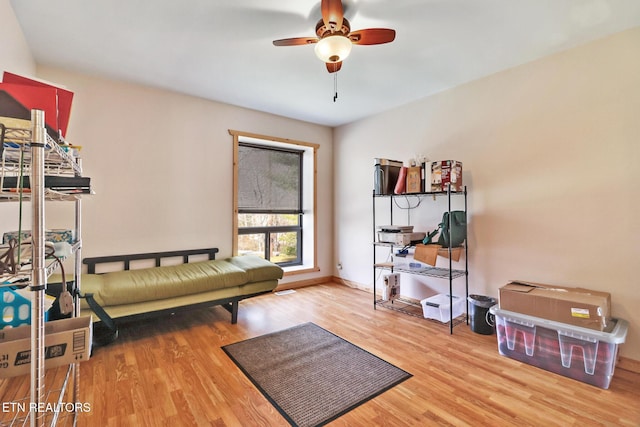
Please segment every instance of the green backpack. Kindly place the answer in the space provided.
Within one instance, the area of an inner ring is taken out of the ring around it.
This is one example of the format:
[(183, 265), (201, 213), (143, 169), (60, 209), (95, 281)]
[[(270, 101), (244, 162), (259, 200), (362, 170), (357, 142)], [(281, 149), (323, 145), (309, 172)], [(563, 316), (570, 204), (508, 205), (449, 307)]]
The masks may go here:
[(448, 248), (451, 241), (451, 247), (456, 247), (460, 246), (465, 242), (467, 233), (466, 214), (464, 211), (451, 211), (451, 221), (447, 210), (443, 215), (442, 221), (439, 225), (439, 229), (437, 229), (427, 235), (423, 242), (425, 244), (429, 244), (437, 232), (440, 231), (440, 235), (437, 244)]

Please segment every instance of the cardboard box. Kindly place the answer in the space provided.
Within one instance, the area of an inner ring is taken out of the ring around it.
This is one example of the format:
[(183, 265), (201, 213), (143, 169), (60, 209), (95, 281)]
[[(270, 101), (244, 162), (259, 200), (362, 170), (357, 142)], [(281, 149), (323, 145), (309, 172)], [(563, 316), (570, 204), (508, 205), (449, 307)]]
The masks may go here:
[(611, 316), (610, 293), (583, 289), (519, 281), (513, 281), (500, 288), (500, 294), (499, 305), (500, 309), (537, 317), (594, 330), (604, 331)]
[(439, 250), (442, 246), (435, 244), (426, 244), (428, 245), (420, 244), (415, 245), (414, 258), (417, 261), (423, 262), (431, 266), (435, 266)]
[[(416, 244), (414, 254), (414, 259), (432, 266), (435, 266), (437, 261), (437, 256), (441, 256), (449, 259), (449, 252), (448, 248), (437, 244)], [(451, 252), (451, 259), (456, 262), (459, 262), (463, 247), (454, 247)]]
[(393, 273), (383, 277), (384, 281), (383, 295), (382, 299), (386, 301), (389, 300), (393, 300), (400, 296), (400, 275), (397, 273)]
[[(452, 261), (458, 262), (462, 253), (463, 249), (463, 247), (453, 247), (451, 250), (451, 257)], [(441, 247), (438, 251), (438, 255), (443, 257), (445, 258), (449, 258), (449, 251), (448, 247)]]
[(446, 191), (449, 186), (451, 187), (451, 191), (463, 191), (462, 163), (454, 160), (445, 160), (443, 161), (431, 162), (431, 191), (433, 192)]
[[(61, 366), (76, 362), (82, 362), (88, 360), (91, 352), (92, 336), (92, 320), (90, 315), (76, 318), (58, 320), (45, 323), (45, 369)], [(30, 373), (31, 351), (31, 326), (21, 326), (19, 327), (0, 330), (0, 378), (7, 378)]]

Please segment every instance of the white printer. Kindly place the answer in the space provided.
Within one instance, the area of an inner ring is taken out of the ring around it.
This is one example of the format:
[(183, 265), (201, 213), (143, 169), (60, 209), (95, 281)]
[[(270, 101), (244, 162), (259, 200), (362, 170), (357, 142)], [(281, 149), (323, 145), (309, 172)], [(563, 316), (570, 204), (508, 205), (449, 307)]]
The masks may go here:
[(413, 242), (421, 241), (425, 238), (426, 234), (425, 232), (413, 232), (413, 226), (407, 225), (382, 225), (377, 227), (378, 235), (378, 242), (404, 246), (409, 245)]

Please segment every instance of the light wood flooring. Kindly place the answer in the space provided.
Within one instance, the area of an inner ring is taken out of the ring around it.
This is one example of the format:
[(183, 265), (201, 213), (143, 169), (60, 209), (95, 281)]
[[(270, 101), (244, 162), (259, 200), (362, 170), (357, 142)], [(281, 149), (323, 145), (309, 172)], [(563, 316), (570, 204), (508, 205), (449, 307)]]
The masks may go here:
[(617, 368), (608, 391), (498, 355), (496, 337), (474, 334), (466, 324), (458, 325), (450, 336), (448, 326), (380, 308), (374, 310), (371, 294), (342, 285), (327, 284), (301, 288), (288, 295), (266, 295), (241, 302), (238, 323), (231, 326), (229, 313), (220, 307), (177, 314), (168, 318), (151, 320), (122, 326), (117, 343), (95, 350), (91, 359), (80, 365), (80, 401), (89, 405), (91, 410), (78, 416), (78, 426), (288, 426), (287, 422), (240, 371), (220, 348), (224, 345), (307, 322), (313, 322), (413, 374), (411, 378), (332, 422), (329, 426), (574, 426), (640, 426), (640, 374)]

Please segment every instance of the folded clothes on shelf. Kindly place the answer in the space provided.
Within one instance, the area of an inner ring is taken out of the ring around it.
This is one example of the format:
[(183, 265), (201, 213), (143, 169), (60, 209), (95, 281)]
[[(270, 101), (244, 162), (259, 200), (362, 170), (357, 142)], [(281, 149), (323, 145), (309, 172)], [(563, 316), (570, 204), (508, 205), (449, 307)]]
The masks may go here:
[[(65, 242), (71, 244), (75, 243), (75, 234), (73, 230), (67, 229), (52, 229), (48, 230), (45, 230), (45, 241), (52, 242)], [(20, 234), (18, 231), (8, 231), (3, 233), (3, 244), (8, 244), (10, 240), (14, 239), (23, 241), (24, 242), (28, 241), (31, 237), (31, 230), (22, 230)]]

